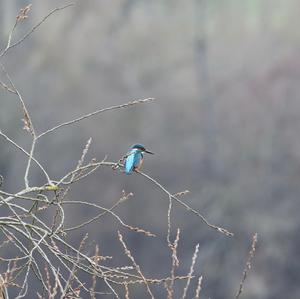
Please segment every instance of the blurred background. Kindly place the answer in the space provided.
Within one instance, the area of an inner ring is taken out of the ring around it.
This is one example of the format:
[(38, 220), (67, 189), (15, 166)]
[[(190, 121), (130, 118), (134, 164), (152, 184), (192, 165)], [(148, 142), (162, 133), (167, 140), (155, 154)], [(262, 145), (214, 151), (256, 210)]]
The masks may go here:
[[(101, 159), (107, 154), (109, 160), (117, 161), (133, 143), (141, 143), (156, 154), (145, 158), (144, 171), (159, 181), (173, 194), (187, 189), (192, 192), (183, 199), (190, 205), (201, 212), (213, 223), (227, 228), (236, 234), (231, 239), (208, 228), (197, 217), (174, 204), (172, 239), (178, 226), (182, 231), (178, 250), (181, 262), (179, 274), (184, 275), (188, 272), (195, 244), (200, 243), (200, 252), (195, 268), (195, 275), (203, 275), (202, 298), (232, 298), (237, 290), (253, 233), (258, 231), (259, 241), (255, 261), (245, 286), (243, 298), (251, 299), (300, 298), (300, 233), (299, 201), (300, 187), (300, 143), (299, 139), (300, 119), (300, 43), (299, 20), (300, 2), (295, 0), (233, 0), (221, 1), (207, 0), (165, 1), (127, 0), (81, 0), (73, 7), (55, 14), (21, 45), (13, 49), (2, 60), (29, 108), (36, 130), (40, 132), (61, 122), (98, 109), (140, 98), (155, 97), (156, 102), (107, 113), (73, 126), (62, 129), (40, 141), (35, 156), (42, 161), (53, 178), (59, 178), (75, 167), (88, 138), (92, 137), (93, 141), (89, 158)], [(133, 198), (119, 207), (117, 211), (129, 224), (140, 226), (158, 234), (157, 238), (147, 238), (132, 232), (123, 231), (125, 239), (145, 274), (150, 277), (162, 277), (169, 274), (171, 258), (166, 242), (168, 197), (141, 176), (126, 176), (109, 168), (102, 168), (88, 179), (74, 186), (70, 197), (75, 200), (83, 199), (110, 207), (119, 199), (123, 190), (135, 193)], [(0, 48), (5, 47), (9, 32), (20, 9), (29, 3), (33, 3), (30, 17), (16, 30), (15, 41), (57, 5), (65, 5), (65, 1), (42, 1), (0, 0)], [(75, 245), (88, 232), (91, 239), (99, 243), (102, 254), (115, 256), (117, 264), (129, 264), (117, 239), (118, 224), (109, 216), (99, 222), (83, 228), (72, 236)], [(30, 136), (22, 127), (22, 113), (17, 98), (0, 89), (0, 129), (26, 148), (30, 147)], [(0, 174), (4, 176), (4, 190), (15, 193), (23, 187), (24, 157), (1, 138)], [(83, 221), (95, 215), (95, 211), (72, 208), (67, 216), (67, 226)], [(43, 184), (43, 178), (37, 169), (33, 169), (30, 179), (32, 184)], [(142, 298), (143, 287), (132, 291), (132, 298)], [(166, 294), (154, 288), (154, 293), (160, 298), (165, 298)]]

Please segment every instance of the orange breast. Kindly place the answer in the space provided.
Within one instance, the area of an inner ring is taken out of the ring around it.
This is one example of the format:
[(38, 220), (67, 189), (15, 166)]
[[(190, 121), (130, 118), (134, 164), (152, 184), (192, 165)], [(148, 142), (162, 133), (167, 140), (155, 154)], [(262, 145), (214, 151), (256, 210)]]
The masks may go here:
[(144, 159), (145, 158), (141, 158), (138, 166), (135, 167), (136, 170), (140, 170), (142, 166)]

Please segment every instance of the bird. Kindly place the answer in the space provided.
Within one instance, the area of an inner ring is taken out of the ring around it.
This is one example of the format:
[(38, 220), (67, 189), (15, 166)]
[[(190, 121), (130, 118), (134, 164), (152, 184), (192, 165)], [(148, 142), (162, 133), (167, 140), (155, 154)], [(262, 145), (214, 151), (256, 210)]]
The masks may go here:
[(148, 150), (146, 150), (144, 146), (140, 144), (135, 144), (131, 146), (128, 152), (125, 157), (125, 165), (124, 163), (125, 172), (127, 175), (132, 173), (132, 172), (136, 170), (140, 170), (141, 167), (143, 163), (144, 157), (144, 153), (152, 154), (153, 155), (154, 153)]

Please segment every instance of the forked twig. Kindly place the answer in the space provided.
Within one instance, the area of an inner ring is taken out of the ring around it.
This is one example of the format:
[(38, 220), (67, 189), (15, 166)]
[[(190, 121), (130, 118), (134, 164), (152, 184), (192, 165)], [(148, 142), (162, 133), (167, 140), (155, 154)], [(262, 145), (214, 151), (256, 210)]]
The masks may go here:
[(185, 207), (186, 210), (190, 211), (196, 215), (208, 226), (226, 235), (227, 236), (233, 236), (233, 233), (228, 231), (227, 229), (211, 224), (201, 213), (196, 210), (192, 208), (187, 204), (181, 200), (177, 197), (172, 194), (164, 187), (158, 182), (154, 179), (148, 175), (140, 171), (135, 170), (137, 171), (136, 172), (143, 176), (155, 184), (160, 189), (165, 193), (168, 195), (169, 199), (171, 199), (175, 201), (181, 205)]
[(16, 42), (12, 44), (11, 43), (12, 36), (15, 29), (18, 23), (17, 20), (15, 23), (9, 35), (7, 46), (5, 48), (0, 54), (0, 58), (4, 56), (9, 50), (17, 46), (23, 42), (26, 39), (39, 27), (52, 15), (57, 12), (61, 10), (63, 10), (74, 5), (74, 3), (71, 3), (61, 7), (58, 7), (49, 12), (46, 16), (35, 25), (21, 38)]

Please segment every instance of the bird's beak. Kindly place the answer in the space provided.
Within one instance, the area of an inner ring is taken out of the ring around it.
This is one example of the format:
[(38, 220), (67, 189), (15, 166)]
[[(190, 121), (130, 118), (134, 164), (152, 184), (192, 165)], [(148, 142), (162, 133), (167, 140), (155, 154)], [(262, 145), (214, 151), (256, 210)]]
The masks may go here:
[(143, 152), (154, 155), (154, 153), (150, 151), (146, 150)]

